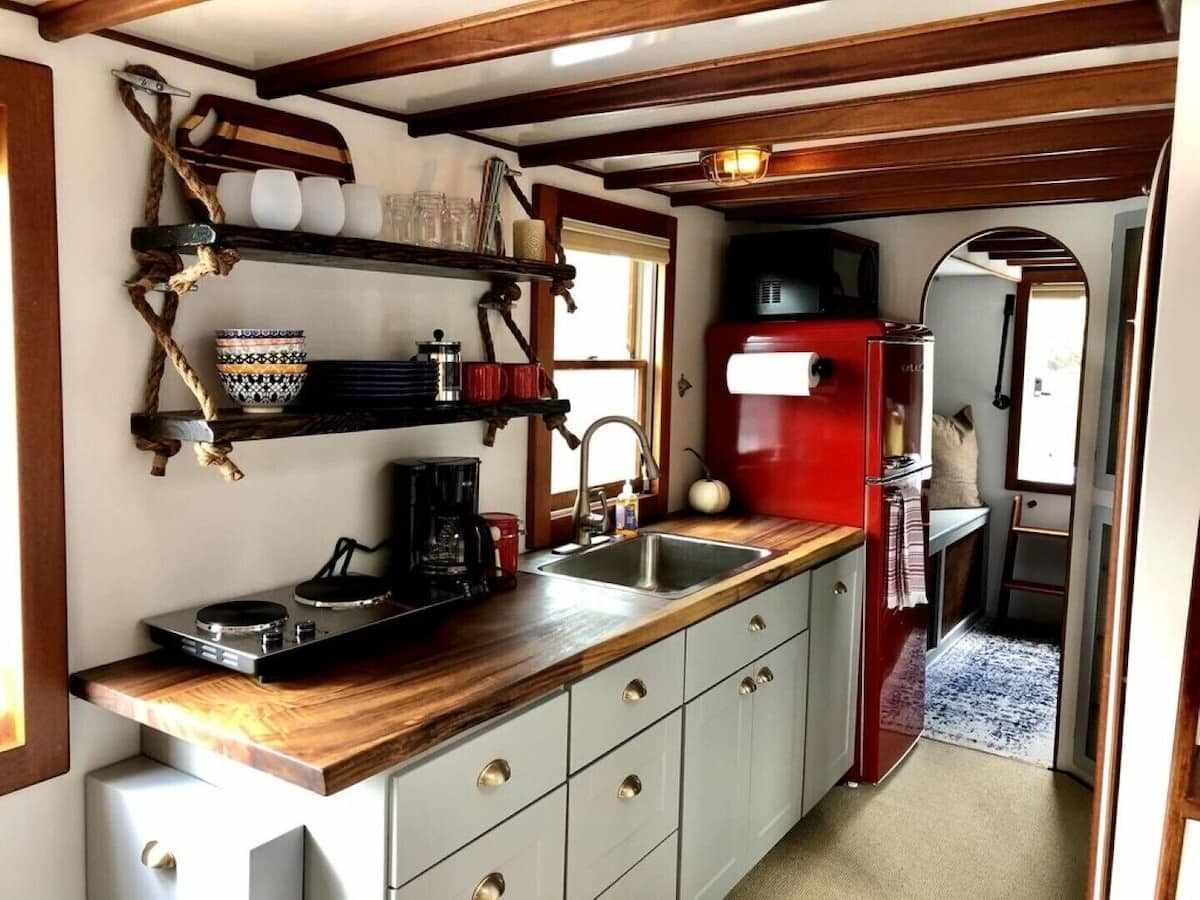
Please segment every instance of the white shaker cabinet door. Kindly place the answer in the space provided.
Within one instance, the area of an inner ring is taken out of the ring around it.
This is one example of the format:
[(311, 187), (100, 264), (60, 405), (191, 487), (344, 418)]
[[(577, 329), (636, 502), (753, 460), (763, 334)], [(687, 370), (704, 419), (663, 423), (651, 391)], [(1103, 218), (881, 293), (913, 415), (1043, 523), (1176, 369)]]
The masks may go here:
[(699, 898), (723, 898), (747, 871), (746, 858), (754, 683), (751, 669), (746, 667), (686, 704), (684, 713), (683, 794), (680, 834), (679, 897), (683, 900)]
[(809, 634), (804, 632), (753, 663), (752, 668), (757, 690), (753, 696), (752, 750), (750, 768), (750, 790), (747, 864), (752, 867), (800, 820), (802, 812), (809, 641)]
[(858, 696), (861, 665), (860, 659), (863, 622), (863, 589), (865, 550), (859, 548), (813, 571), (811, 590), (810, 660), (809, 666), (803, 814), (807, 814), (853, 766), (858, 730)]

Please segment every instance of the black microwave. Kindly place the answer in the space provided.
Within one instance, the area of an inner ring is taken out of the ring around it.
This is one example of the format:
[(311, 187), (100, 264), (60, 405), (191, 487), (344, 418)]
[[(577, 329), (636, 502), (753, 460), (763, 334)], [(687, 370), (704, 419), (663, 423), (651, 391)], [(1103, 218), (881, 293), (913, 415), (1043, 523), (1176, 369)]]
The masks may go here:
[(879, 246), (876, 242), (831, 229), (812, 229), (733, 236), (728, 250), (724, 296), (725, 318), (730, 321), (748, 321), (767, 318), (838, 317), (878, 317)]

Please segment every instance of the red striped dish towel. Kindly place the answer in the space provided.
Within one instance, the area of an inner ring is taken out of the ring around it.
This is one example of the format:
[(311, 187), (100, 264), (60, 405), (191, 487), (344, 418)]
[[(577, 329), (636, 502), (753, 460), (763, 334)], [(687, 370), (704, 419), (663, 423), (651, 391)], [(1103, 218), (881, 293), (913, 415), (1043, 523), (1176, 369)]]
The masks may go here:
[(887, 530), (886, 601), (888, 609), (908, 609), (928, 602), (925, 577), (926, 562), (920, 488), (911, 484), (886, 489)]

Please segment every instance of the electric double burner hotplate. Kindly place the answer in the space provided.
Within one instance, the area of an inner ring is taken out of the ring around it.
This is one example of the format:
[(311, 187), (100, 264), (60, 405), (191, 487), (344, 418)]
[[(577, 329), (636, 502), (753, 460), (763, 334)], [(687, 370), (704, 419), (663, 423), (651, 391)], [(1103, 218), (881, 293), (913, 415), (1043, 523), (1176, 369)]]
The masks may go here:
[(356, 574), (334, 574), (328, 565), (316, 577), (294, 587), (285, 587), (143, 619), (154, 641), (206, 661), (267, 680), (285, 675), (301, 673), (348, 652), (367, 648), (398, 620), (461, 600), (462, 595), (441, 591), (422, 590), (402, 599), (393, 596), (386, 579)]

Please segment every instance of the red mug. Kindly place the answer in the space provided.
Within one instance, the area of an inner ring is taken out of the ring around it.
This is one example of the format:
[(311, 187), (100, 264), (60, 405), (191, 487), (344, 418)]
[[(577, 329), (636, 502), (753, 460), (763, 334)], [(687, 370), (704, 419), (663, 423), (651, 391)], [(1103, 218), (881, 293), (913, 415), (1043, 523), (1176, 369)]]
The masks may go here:
[(462, 386), (464, 399), (471, 403), (497, 403), (505, 396), (508, 380), (506, 373), (499, 363), (469, 362), (462, 364)]
[(544, 369), (537, 363), (509, 363), (502, 366), (507, 378), (507, 384), (506, 397), (516, 400), (536, 400), (548, 393), (548, 377)]

